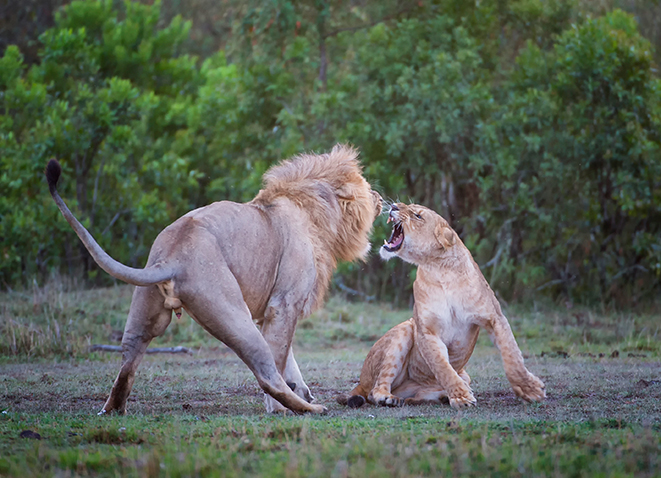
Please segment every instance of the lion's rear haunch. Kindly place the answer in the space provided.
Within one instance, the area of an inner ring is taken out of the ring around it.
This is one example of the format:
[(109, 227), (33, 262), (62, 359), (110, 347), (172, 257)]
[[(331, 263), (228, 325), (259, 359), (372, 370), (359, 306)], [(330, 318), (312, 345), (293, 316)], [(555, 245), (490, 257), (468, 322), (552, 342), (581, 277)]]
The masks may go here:
[(62, 171), (61, 167), (58, 161), (53, 158), (47, 164), (45, 171), (45, 173), (51, 194), (52, 194), (56, 191), (58, 182)]

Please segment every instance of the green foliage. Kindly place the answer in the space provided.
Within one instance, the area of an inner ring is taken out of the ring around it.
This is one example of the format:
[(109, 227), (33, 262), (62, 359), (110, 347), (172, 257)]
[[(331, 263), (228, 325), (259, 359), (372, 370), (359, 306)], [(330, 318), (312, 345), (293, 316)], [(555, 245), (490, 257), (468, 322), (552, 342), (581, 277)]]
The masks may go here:
[[(82, 267), (93, 278), (96, 269), (48, 198), (41, 171), (48, 157), (57, 156), (65, 166), (61, 192), (82, 220), (117, 259), (135, 266), (144, 264), (150, 243), (161, 228), (188, 210), (218, 200), (248, 201), (259, 189), (262, 174), (273, 162), (305, 150), (325, 150), (342, 140), (360, 147), (367, 177), (386, 198), (423, 203), (445, 216), (462, 236), (498, 292), (507, 297), (524, 297), (539, 290), (571, 300), (633, 302), (655, 293), (661, 284), (659, 118), (659, 82), (654, 75), (652, 46), (642, 38), (632, 17), (617, 10), (594, 19), (583, 13), (597, 10), (575, 0), (487, 0), (476, 2), (453, 0), (414, 3), (368, 2), (348, 8), (335, 1), (228, 2), (223, 15), (205, 0), (183, 0), (165, 6), (107, 0), (74, 1), (54, 15), (54, 27), (41, 34), (39, 58), (34, 64), (23, 64), (22, 51), (9, 46), (0, 60), (0, 185), (5, 193), (0, 199), (0, 280), (9, 286), (56, 269), (74, 274)], [(407, 304), (414, 273), (408, 265), (371, 258), (366, 264), (340, 265), (337, 287), (358, 297), (381, 297)], [(201, 25), (216, 25), (228, 35), (210, 40), (200, 38)], [(385, 221), (376, 221), (376, 243), (389, 233)], [(193, 27), (177, 13), (190, 14), (198, 23)], [(203, 61), (189, 55), (189, 51), (206, 52)], [(221, 51), (210, 52), (210, 44), (223, 45)]]
[(639, 36), (633, 19), (618, 10), (602, 18), (592, 19), (563, 33), (552, 51), (544, 52), (531, 43), (521, 54), (512, 77), (510, 95), (498, 113), (496, 121), (484, 126), (484, 151), (472, 159), (483, 200), (483, 226), (486, 231), (500, 231), (485, 238), (494, 252), (494, 265), (509, 257), (507, 279), (520, 276), (525, 284), (553, 286), (574, 297), (623, 300), (643, 297), (653, 284), (658, 284), (661, 243), (659, 239), (661, 212), (661, 162), (659, 158), (659, 80), (652, 75), (651, 50), (648, 42)]
[[(86, 253), (74, 245), (73, 236), (62, 223), (46, 196), (41, 172), (47, 160), (54, 156), (63, 162), (65, 180), (60, 189), (86, 225), (103, 224), (95, 232), (102, 245), (121, 244), (112, 251), (131, 264), (143, 258), (154, 235), (168, 221), (190, 208), (187, 198), (197, 187), (189, 167), (169, 157), (166, 162), (153, 157), (163, 142), (170, 142), (179, 122), (186, 122), (180, 104), (186, 104), (195, 90), (199, 75), (193, 58), (177, 56), (177, 46), (186, 34), (188, 26), (177, 20), (165, 29), (157, 29), (158, 5), (149, 7), (127, 2), (122, 16), (110, 1), (72, 2), (55, 17), (56, 26), (41, 36), (40, 64), (24, 68), (17, 48), (9, 47), (2, 58), (0, 136), (1, 186), (5, 192), (0, 202), (2, 249), (0, 257), (0, 273), (5, 284), (15, 282), (23, 277), (55, 267), (75, 268), (83, 255), (86, 268), (90, 266)], [(155, 182), (168, 188), (154, 189)], [(141, 193), (144, 187), (152, 188), (145, 194)]]

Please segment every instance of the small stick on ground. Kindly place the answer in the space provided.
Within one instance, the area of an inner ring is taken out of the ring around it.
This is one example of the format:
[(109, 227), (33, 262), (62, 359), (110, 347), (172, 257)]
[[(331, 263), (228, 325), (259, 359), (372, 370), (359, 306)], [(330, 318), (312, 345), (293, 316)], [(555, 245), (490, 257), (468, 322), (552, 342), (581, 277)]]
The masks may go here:
[[(145, 352), (149, 354), (158, 353), (184, 353), (188, 354), (193, 352), (189, 348), (181, 346), (174, 347), (148, 348)], [(122, 352), (122, 347), (117, 345), (94, 344), (89, 347), (90, 352), (98, 351), (113, 352)]]

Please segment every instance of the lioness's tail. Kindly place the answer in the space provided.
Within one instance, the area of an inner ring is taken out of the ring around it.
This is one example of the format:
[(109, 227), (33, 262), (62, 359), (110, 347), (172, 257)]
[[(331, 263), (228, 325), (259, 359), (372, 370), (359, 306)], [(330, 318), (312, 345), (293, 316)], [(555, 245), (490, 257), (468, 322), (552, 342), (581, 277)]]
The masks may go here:
[(174, 270), (157, 266), (141, 269), (131, 268), (120, 263), (109, 256), (71, 212), (60, 196), (57, 191), (57, 183), (61, 174), (61, 167), (57, 160), (51, 159), (47, 164), (45, 172), (50, 192), (61, 213), (74, 230), (97, 264), (111, 276), (134, 285), (143, 286), (156, 284), (171, 279), (174, 274)]
[(336, 401), (341, 405), (347, 406), (351, 408), (359, 408), (366, 403), (367, 394), (362, 389), (361, 385), (359, 385), (347, 395), (340, 395), (336, 397)]

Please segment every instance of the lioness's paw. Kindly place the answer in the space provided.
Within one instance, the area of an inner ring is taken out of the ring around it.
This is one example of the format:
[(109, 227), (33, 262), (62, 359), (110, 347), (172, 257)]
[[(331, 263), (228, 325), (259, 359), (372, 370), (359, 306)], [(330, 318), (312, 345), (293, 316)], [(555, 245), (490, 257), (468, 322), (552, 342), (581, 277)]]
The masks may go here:
[(453, 393), (449, 395), (449, 402), (451, 407), (458, 410), (470, 407), (476, 405), (476, 400), (473, 395), (471, 391), (467, 389), (458, 389)]
[(381, 406), (396, 407), (401, 407), (404, 403), (403, 399), (392, 394), (379, 391), (373, 392), (368, 396), (368, 401), (373, 404)]
[(518, 396), (524, 400), (530, 402), (540, 401), (546, 398), (545, 387), (544, 383), (538, 378), (532, 374), (528, 373), (527, 379), (525, 381), (512, 386), (513, 389), (517, 396)]
[(378, 401), (378, 404), (381, 406), (395, 407), (399, 407), (403, 406), (405, 400), (401, 398), (394, 395), (390, 395)]

